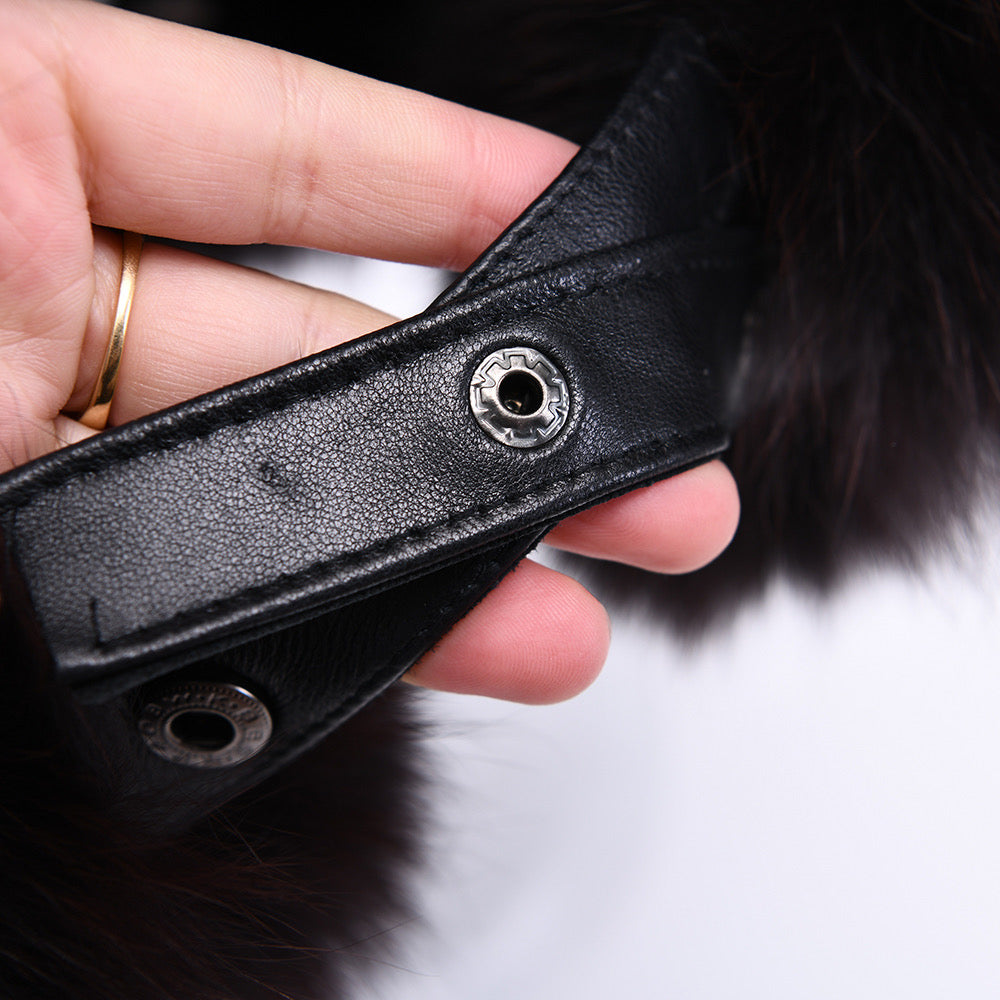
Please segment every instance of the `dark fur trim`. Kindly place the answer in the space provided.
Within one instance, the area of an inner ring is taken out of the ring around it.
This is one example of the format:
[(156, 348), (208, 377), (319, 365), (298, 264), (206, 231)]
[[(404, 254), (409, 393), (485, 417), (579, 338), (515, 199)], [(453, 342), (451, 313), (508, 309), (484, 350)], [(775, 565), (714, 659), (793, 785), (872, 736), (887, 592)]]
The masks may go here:
[(989, 2), (842, 4), (731, 2), (685, 7), (684, 14), (701, 23), (732, 90), (758, 217), (777, 266), (755, 309), (738, 407), (731, 463), (743, 497), (742, 529), (725, 557), (690, 580), (660, 581), (633, 572), (617, 574), (629, 598), (640, 588), (654, 588), (682, 624), (724, 609), (782, 569), (817, 587), (827, 588), (860, 560), (886, 559), (912, 565), (965, 522), (987, 483), (995, 485), (1000, 396), (1000, 4)]
[(312, 754), (184, 834), (163, 839), (123, 819), (106, 804), (64, 741), (71, 709), (48, 687), (27, 682), (9, 636), (0, 637), (0, 733), (0, 897), (4, 904), (0, 934), (0, 996), (10, 1000), (216, 1000), (324, 1000), (349, 995), (352, 975), (371, 976), (390, 951), (393, 929), (410, 917), (402, 888), (405, 874), (418, 858), (420, 738), (406, 689), (395, 689), (350, 720)]

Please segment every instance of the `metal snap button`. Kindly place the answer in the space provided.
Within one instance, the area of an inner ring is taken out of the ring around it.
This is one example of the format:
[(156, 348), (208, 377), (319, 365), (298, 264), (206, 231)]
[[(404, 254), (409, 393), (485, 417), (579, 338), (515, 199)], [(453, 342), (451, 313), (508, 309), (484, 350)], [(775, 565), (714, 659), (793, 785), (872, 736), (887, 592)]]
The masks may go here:
[(143, 709), (138, 720), (138, 729), (147, 746), (159, 756), (174, 763), (201, 768), (221, 768), (234, 766), (252, 757), (266, 745), (272, 733), (273, 726), (270, 714), (263, 702), (246, 689), (229, 683), (186, 681), (159, 690)]
[(477, 366), (470, 383), (470, 402), (473, 414), (481, 427), (496, 440), (513, 447), (528, 448), (539, 446), (553, 439), (565, 425), (570, 411), (570, 393), (565, 377), (545, 355), (531, 347), (520, 346), (501, 349), (490, 354)]

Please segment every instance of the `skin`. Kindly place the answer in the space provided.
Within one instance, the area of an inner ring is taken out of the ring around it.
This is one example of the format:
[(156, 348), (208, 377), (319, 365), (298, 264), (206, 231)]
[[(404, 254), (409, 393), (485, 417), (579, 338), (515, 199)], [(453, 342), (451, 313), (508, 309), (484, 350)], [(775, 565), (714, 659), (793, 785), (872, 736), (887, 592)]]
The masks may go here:
[[(257, 45), (76, 0), (2, 0), (4, 29), (0, 36), (0, 354), (0, 472), (94, 433), (67, 415), (82, 408), (96, 379), (113, 319), (121, 264), (120, 228), (189, 242), (286, 244), (461, 269), (496, 237), (566, 164), (575, 147), (553, 135)], [(142, 257), (110, 426), (383, 327), (393, 318), (345, 298), (147, 241)], [(415, 666), (408, 679), (424, 686), (538, 703), (567, 699), (593, 681), (607, 654), (610, 628), (603, 607), (577, 583), (548, 568), (526, 561)], [(668, 573), (689, 571), (707, 563), (729, 543), (739, 514), (735, 483), (717, 461), (580, 514), (556, 528), (547, 540), (568, 550)]]

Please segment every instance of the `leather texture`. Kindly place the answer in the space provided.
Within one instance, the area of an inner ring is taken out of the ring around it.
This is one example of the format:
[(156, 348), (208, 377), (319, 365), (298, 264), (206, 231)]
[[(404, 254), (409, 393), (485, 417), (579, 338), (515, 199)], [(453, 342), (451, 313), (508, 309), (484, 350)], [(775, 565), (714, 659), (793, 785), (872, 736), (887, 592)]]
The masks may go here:
[[(559, 518), (710, 458), (726, 448), (725, 388), (738, 356), (743, 312), (754, 278), (754, 240), (727, 224), (741, 187), (731, 168), (727, 125), (712, 73), (695, 38), (683, 32), (664, 39), (607, 125), (520, 219), (426, 313), (355, 342), (113, 430), (9, 473), (0, 483), (5, 605), (58, 683), (72, 689), (116, 794), (158, 803), (166, 823), (194, 817), (284, 765), (407, 669), (518, 562)], [(135, 715), (150, 687), (174, 676), (237, 680), (261, 696), (275, 718), (275, 735), (260, 755), (224, 771), (203, 771), (169, 763), (150, 753), (136, 734)], [(564, 372), (572, 399), (568, 423), (552, 441), (533, 449), (512, 448), (484, 434), (469, 408), (469, 382), (478, 363), (494, 349), (525, 345), (541, 350)]]

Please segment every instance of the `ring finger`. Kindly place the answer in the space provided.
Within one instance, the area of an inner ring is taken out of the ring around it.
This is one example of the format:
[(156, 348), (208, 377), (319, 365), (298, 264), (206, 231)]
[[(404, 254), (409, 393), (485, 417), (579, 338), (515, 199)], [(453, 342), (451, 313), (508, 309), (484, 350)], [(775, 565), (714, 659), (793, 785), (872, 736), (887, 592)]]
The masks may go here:
[[(143, 248), (116, 391), (112, 402), (109, 423), (114, 426), (349, 340), (393, 322), (391, 316), (351, 299), (165, 245), (147, 243)], [(65, 409), (70, 412), (81, 411), (98, 376), (116, 306), (123, 250), (119, 233), (95, 229), (95, 295), (87, 325), (75, 383)]]

